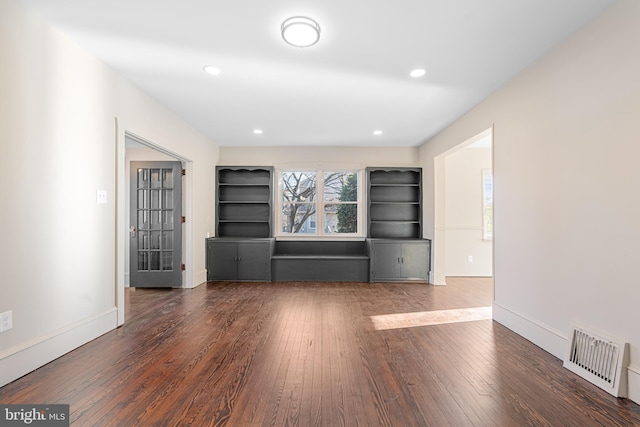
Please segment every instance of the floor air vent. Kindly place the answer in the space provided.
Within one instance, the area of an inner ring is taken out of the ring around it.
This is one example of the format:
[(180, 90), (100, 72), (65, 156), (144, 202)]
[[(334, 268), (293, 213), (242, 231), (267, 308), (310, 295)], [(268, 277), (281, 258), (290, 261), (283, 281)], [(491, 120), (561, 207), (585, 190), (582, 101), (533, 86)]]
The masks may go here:
[(563, 366), (606, 391), (617, 397), (626, 397), (627, 389), (626, 366), (628, 362), (628, 350), (625, 342), (598, 332), (594, 332), (575, 321), (572, 325), (568, 351)]

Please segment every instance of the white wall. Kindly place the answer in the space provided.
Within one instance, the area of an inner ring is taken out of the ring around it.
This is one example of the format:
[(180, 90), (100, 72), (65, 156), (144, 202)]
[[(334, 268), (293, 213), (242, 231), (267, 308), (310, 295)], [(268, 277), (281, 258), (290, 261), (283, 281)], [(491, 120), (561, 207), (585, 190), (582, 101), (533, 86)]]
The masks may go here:
[(463, 148), (448, 155), (444, 158), (445, 168), (445, 232), (446, 236), (445, 265), (445, 276), (492, 276), (492, 240), (483, 240), (483, 200), (482, 173), (483, 169), (491, 170), (491, 147), (475, 147)]
[[(169, 111), (128, 83), (13, 0), (1, 0), (0, 5), (0, 94), (0, 125), (4, 163), (0, 169), (2, 210), (0, 233), (3, 239), (3, 254), (0, 260), (3, 277), (0, 283), (0, 312), (12, 310), (14, 328), (0, 335), (0, 386), (13, 380), (105, 332), (114, 328), (123, 317), (122, 293), (118, 276), (122, 272), (121, 241), (116, 239), (116, 221), (122, 226), (123, 204), (116, 203), (124, 194), (120, 177), (124, 172), (124, 131), (130, 131), (189, 159), (193, 183), (188, 208), (191, 219), (189, 230), (193, 243), (190, 250), (193, 279), (201, 270), (204, 278), (204, 236), (213, 229), (213, 177), (219, 149)], [(107, 204), (96, 204), (96, 190), (107, 190)]]
[(219, 163), (225, 165), (250, 165), (271, 166), (308, 163), (335, 164), (358, 164), (364, 166), (396, 166), (415, 167), (419, 166), (418, 148), (414, 147), (221, 147)]
[[(640, 295), (636, 260), (640, 258), (640, 216), (638, 118), (640, 114), (640, 58), (637, 51), (640, 34), (640, 1), (620, 0), (602, 14), (516, 78), (421, 147), (420, 153), (425, 175), (433, 175), (436, 156), (493, 125), (495, 212), (495, 293), (494, 318), (558, 357), (563, 357), (571, 320), (575, 319), (630, 342), (630, 398), (640, 403), (640, 331), (637, 312)], [(425, 219), (428, 238), (434, 234), (434, 188), (427, 188), (425, 194)]]

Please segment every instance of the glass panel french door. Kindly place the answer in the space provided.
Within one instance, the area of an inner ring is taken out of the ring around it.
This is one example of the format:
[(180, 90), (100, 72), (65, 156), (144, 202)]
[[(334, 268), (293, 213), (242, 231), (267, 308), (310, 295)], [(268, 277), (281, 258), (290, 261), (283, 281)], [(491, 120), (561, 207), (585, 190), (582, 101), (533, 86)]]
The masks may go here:
[(130, 216), (130, 285), (134, 287), (182, 287), (182, 282), (182, 223), (181, 219), (182, 193), (181, 162), (131, 162), (130, 187), (131, 191)]

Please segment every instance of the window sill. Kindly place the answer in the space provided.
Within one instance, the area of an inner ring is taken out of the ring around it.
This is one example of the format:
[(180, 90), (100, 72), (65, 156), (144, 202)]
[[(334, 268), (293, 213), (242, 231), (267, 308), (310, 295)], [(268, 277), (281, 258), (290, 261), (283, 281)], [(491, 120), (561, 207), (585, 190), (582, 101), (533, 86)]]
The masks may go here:
[(342, 236), (336, 235), (328, 236), (306, 235), (277, 235), (273, 237), (277, 240), (284, 241), (300, 241), (298, 240), (307, 241), (364, 241), (366, 238), (366, 236), (360, 235), (354, 235)]

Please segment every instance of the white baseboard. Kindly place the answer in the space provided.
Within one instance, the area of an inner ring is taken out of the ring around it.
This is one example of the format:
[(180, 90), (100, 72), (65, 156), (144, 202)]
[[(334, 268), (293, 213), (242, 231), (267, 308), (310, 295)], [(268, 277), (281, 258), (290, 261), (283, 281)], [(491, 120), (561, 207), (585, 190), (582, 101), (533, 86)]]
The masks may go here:
[(628, 399), (629, 399), (637, 404), (640, 404), (640, 367), (633, 365), (629, 365), (627, 370), (628, 374)]
[(117, 307), (108, 310), (41, 337), (8, 349), (0, 353), (0, 387), (5, 385), (37, 369), (44, 365), (117, 327)]
[[(493, 303), (493, 319), (499, 323), (505, 326), (561, 360), (565, 357), (568, 340), (563, 334), (524, 316), (520, 315), (509, 309), (498, 304)], [(635, 403), (640, 404), (640, 366), (629, 365), (627, 369), (628, 375), (628, 394), (627, 398)]]
[(428, 283), (433, 285), (436, 286), (446, 286), (446, 282), (444, 281), (440, 282), (435, 280), (435, 276), (433, 270), (429, 272), (428, 279)]
[(194, 273), (193, 279), (193, 283), (188, 287), (193, 288), (194, 288), (206, 282), (206, 272), (207, 274), (206, 268), (202, 270)]
[(493, 303), (493, 319), (503, 325), (560, 359), (563, 360), (565, 356), (568, 338), (559, 332), (534, 320), (530, 319), (496, 303)]

